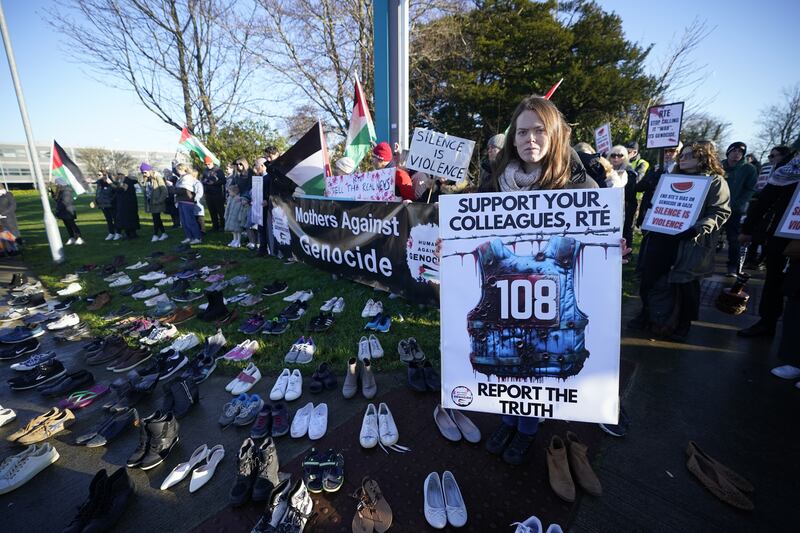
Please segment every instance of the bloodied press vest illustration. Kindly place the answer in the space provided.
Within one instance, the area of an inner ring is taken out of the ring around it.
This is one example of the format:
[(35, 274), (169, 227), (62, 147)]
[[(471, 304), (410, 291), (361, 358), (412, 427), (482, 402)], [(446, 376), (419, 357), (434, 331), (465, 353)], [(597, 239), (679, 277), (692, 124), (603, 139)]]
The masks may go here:
[(498, 239), (480, 245), (474, 252), (481, 275), (482, 295), (476, 307), (469, 312), (467, 318), (471, 349), (470, 359), (474, 370), (487, 375), (538, 380), (547, 377), (565, 379), (580, 372), (589, 353), (585, 346), (585, 330), (589, 318), (578, 308), (575, 290), (575, 270), (582, 243), (570, 237), (551, 236), (543, 250), (532, 256), (516, 256)]

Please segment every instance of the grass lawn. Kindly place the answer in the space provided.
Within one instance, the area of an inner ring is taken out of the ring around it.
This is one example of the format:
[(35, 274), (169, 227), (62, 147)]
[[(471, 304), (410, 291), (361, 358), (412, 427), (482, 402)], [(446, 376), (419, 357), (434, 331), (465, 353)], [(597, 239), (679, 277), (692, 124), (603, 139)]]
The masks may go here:
[[(382, 300), (385, 310), (393, 316), (391, 331), (385, 334), (377, 333), (386, 354), (384, 359), (375, 361), (378, 369), (402, 368), (396, 353), (396, 346), (401, 339), (414, 336), (430, 359), (439, 360), (439, 309), (423, 308), (400, 299), (389, 300), (387, 294), (348, 280), (334, 280), (331, 275), (300, 263), (286, 265), (274, 258), (257, 258), (248, 249), (231, 249), (226, 246), (231, 234), (208, 232), (202, 245), (192, 247), (202, 254), (200, 265), (213, 265), (227, 259), (240, 262), (225, 272), (226, 279), (242, 274), (250, 276), (256, 286), (250, 292), (259, 292), (261, 287), (276, 280), (284, 280), (289, 286), (287, 293), (266, 298), (254, 308), (239, 308), (240, 317), (237, 323), (224, 327), (223, 332), (230, 343), (240, 342), (247, 337), (236, 330), (249, 312), (265, 309), (269, 316), (276, 316), (286, 304), (281, 298), (295, 290), (312, 289), (315, 297), (310, 301), (308, 317), (291, 323), (290, 330), (281, 336), (257, 335), (261, 347), (253, 359), (262, 370), (278, 371), (284, 367), (283, 358), (293, 342), (305, 333), (305, 326), (318, 311), (320, 305), (333, 296), (343, 296), (346, 302), (345, 311), (327, 333), (311, 334), (318, 345), (317, 361), (332, 360), (337, 371), (342, 370), (347, 359), (357, 355), (358, 340), (364, 334), (363, 327), (367, 320), (360, 317), (364, 303), (370, 298)], [(138, 239), (130, 241), (104, 241), (107, 231), (101, 210), (90, 208), (91, 195), (85, 195), (77, 200), (78, 224), (86, 241), (86, 245), (65, 247), (67, 260), (62, 265), (53, 265), (44, 230), (38, 191), (14, 191), (20, 230), (27, 243), (23, 262), (53, 291), (64, 287), (58, 280), (85, 264), (105, 265), (116, 255), (124, 255), (128, 265), (143, 259), (156, 250), (169, 253), (184, 237), (181, 229), (168, 229), (170, 239), (151, 244), (152, 226), (148, 213), (140, 212), (141, 228)], [(144, 313), (146, 309), (142, 302), (118, 294), (121, 289), (111, 289), (112, 303), (98, 313), (87, 312), (84, 301), (72, 307), (99, 333), (103, 332), (104, 322), (99, 318), (110, 309), (125, 304)], [(84, 296), (109, 289), (99, 273), (81, 275)], [(193, 318), (179, 326), (180, 333), (194, 332), (202, 338), (215, 332), (213, 325)], [(636, 283), (633, 264), (623, 267), (623, 294), (635, 295)], [(243, 364), (227, 363), (230, 372)], [(638, 251), (640, 237), (638, 233), (633, 247)], [(206, 286), (204, 281), (195, 281), (193, 286)], [(168, 268), (178, 269), (179, 262), (169, 264)], [(59, 221), (63, 240), (68, 237)], [(134, 280), (141, 272), (130, 271)], [(404, 321), (396, 320), (401, 314)], [(161, 215), (166, 222), (169, 216)]]

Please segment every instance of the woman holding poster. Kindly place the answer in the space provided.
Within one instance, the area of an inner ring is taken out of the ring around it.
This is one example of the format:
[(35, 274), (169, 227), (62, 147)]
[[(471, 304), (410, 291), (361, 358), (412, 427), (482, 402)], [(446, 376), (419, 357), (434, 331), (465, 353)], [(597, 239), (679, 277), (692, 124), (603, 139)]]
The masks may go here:
[(692, 321), (698, 319), (700, 294), (700, 279), (713, 273), (715, 248), (719, 231), (731, 212), (729, 204), (729, 189), (713, 143), (701, 141), (683, 147), (679, 156), (678, 173), (690, 175), (704, 175), (712, 178), (701, 212), (696, 223), (686, 230), (675, 235), (647, 231), (643, 239), (637, 269), (640, 274), (640, 295), (643, 305), (640, 315), (629, 322), (628, 326), (634, 329), (643, 329), (649, 326), (653, 333), (677, 341), (686, 340)]
[[(512, 191), (597, 188), (596, 181), (587, 178), (585, 170), (577, 154), (570, 146), (571, 129), (556, 106), (548, 100), (537, 96), (528, 96), (518, 105), (511, 118), (511, 125), (493, 171), (479, 185), (479, 192), (508, 192)], [(526, 462), (538, 428), (539, 418), (533, 417), (503, 415), (501, 424), (487, 441), (486, 446), (489, 452), (503, 457), (507, 463), (517, 465)]]

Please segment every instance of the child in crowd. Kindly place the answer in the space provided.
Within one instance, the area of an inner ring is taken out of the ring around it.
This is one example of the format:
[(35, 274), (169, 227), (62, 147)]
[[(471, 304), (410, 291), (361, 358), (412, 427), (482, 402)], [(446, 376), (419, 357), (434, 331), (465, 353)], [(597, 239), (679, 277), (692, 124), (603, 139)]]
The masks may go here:
[(232, 184), (227, 187), (228, 197), (228, 201), (225, 212), (225, 230), (232, 232), (233, 238), (228, 246), (236, 248), (240, 247), (241, 232), (247, 228), (250, 207), (244, 198), (240, 196), (239, 188), (236, 184)]

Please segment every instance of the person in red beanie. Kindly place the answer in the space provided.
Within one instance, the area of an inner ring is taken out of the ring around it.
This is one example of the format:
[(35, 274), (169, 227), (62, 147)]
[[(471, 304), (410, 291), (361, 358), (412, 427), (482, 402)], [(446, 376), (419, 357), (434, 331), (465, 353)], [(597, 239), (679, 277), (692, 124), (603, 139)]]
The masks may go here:
[[(408, 173), (404, 170), (400, 168), (396, 168), (395, 173), (395, 181), (396, 195), (401, 197), (403, 200), (414, 201), (415, 197), (412, 181)], [(378, 169), (382, 169), (388, 167), (392, 163), (393, 155), (391, 148), (387, 142), (380, 142), (373, 149), (373, 153), (372, 158), (374, 166)]]

